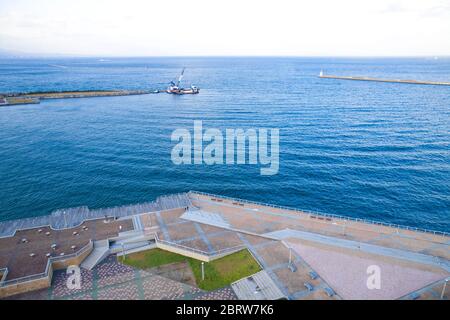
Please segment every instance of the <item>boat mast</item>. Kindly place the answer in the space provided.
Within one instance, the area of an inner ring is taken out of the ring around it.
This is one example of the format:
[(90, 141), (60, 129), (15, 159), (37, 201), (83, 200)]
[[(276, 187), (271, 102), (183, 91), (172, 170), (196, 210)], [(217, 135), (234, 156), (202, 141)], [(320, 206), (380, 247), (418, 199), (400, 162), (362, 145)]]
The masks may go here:
[(178, 79), (176, 86), (179, 87), (179, 86), (184, 74), (185, 68), (183, 67), (182, 71)]

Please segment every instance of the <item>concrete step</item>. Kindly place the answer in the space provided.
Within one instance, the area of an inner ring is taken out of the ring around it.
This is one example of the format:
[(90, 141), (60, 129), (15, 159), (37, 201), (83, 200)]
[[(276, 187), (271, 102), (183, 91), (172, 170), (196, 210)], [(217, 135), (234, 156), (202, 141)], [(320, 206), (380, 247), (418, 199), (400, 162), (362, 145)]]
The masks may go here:
[(132, 219), (135, 232), (136, 231), (140, 231), (144, 230), (144, 225), (143, 227), (142, 222), (139, 215), (135, 215), (131, 217), (133, 218)]
[(153, 241), (155, 238), (154, 234), (144, 235), (146, 234), (140, 234), (131, 237), (125, 238), (125, 237), (115, 241), (116, 244), (128, 244), (137, 242), (148, 241)]
[(111, 238), (111, 240), (119, 241), (119, 240), (128, 238), (132, 237), (136, 237), (144, 234), (144, 232), (142, 231), (131, 230), (129, 231), (120, 232), (117, 237)]
[(102, 240), (94, 241), (94, 248), (98, 248), (109, 247), (109, 241), (108, 239), (104, 239)]
[(113, 244), (110, 248), (110, 253), (112, 254), (121, 252), (124, 250), (128, 250), (143, 246), (145, 246), (149, 244), (154, 243), (154, 240), (147, 240), (143, 241), (140, 241), (128, 243), (121, 244), (123, 243), (117, 243)]
[(81, 267), (88, 270), (92, 270), (95, 266), (105, 258), (108, 256), (109, 252), (109, 247), (108, 240), (102, 240), (100, 241), (95, 241), (94, 244), (94, 248), (90, 255), (86, 257), (84, 261), (81, 263)]
[[(153, 244), (149, 244), (135, 248), (127, 250), (124, 251), (125, 255), (128, 254), (139, 252), (156, 248), (156, 243), (151, 243)], [(117, 253), (117, 256), (122, 256), (123, 254), (123, 252), (122, 251)]]

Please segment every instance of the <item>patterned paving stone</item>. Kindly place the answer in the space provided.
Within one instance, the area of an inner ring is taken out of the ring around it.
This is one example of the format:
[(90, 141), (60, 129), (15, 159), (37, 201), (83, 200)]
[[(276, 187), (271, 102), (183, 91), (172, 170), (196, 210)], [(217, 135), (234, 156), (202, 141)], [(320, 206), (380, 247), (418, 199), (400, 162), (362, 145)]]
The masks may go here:
[(89, 292), (85, 293), (84, 293), (76, 295), (69, 296), (64, 299), (71, 300), (93, 300), (93, 297), (91, 293)]
[(80, 269), (81, 273), (81, 289), (69, 289), (67, 286), (67, 280), (70, 275), (66, 274), (66, 271), (64, 270), (55, 271), (53, 276), (52, 283), (52, 297), (56, 299), (65, 297), (66, 296), (76, 294), (83, 292), (88, 291), (93, 289), (93, 272), (82, 269)]
[(173, 281), (169, 279), (158, 276), (154, 276), (152, 277), (148, 277), (142, 280), (142, 285), (144, 293), (144, 298), (154, 300), (169, 300), (182, 298), (185, 294), (185, 292), (189, 292), (191, 288), (181, 283)]
[[(237, 299), (230, 287), (225, 288), (210, 292), (206, 292), (193, 286), (180, 282), (155, 274), (150, 270), (140, 270), (121, 264), (117, 259), (115, 255), (111, 255), (92, 270), (88, 271), (83, 269), (80, 270), (82, 278), (81, 285), (81, 289), (67, 289), (67, 280), (70, 275), (67, 275), (65, 270), (55, 271), (54, 274), (51, 288), (39, 291), (39, 295), (38, 299), (73, 300), (91, 300), (95, 299), (104, 300), (136, 300), (140, 299), (157, 300), (170, 300), (174, 299), (183, 300), (199, 299), (206, 300), (233, 300)], [(19, 299), (31, 299), (36, 298), (37, 291), (20, 295)]]
[(98, 278), (97, 283), (99, 288), (104, 286), (118, 284), (127, 281), (133, 280), (135, 271), (130, 267), (117, 262), (115, 256), (111, 256), (96, 267), (96, 273)]
[(103, 277), (114, 276), (114, 275), (126, 273), (133, 272), (135, 269), (129, 266), (123, 264), (117, 261), (117, 259), (115, 255), (111, 255), (103, 261), (98, 265), (95, 268), (99, 277)]
[(102, 288), (106, 286), (114, 285), (122, 283), (127, 281), (131, 281), (134, 279), (135, 275), (134, 270), (130, 272), (122, 273), (110, 276), (104, 277), (100, 277), (97, 282), (98, 286), (98, 288)]
[(102, 289), (99, 289), (98, 294), (98, 299), (101, 300), (139, 300), (139, 295), (138, 288), (136, 284), (128, 282), (118, 285), (110, 287), (106, 287)]
[(238, 300), (238, 299), (231, 287), (226, 287), (214, 291), (208, 292), (199, 295), (194, 299), (197, 300)]

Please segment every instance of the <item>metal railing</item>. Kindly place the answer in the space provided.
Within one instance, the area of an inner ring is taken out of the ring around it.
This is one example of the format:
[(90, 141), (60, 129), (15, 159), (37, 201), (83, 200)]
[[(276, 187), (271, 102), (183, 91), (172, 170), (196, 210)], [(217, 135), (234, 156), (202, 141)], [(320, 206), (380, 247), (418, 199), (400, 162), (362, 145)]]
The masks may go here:
[(0, 273), (2, 276), (0, 279), (0, 287), (1, 287), (7, 276), (8, 272), (8, 268), (4, 268), (0, 269)]
[(89, 243), (83, 247), (77, 252), (68, 255), (52, 257), (48, 258), (46, 266), (45, 271), (41, 273), (30, 275), (14, 279), (4, 281), (0, 283), (0, 287), (2, 287), (19, 283), (32, 281), (48, 277), (51, 266), (53, 262), (60, 261), (80, 256), (80, 255), (85, 253), (89, 249), (93, 249), (93, 241), (89, 239)]
[(180, 197), (186, 196), (186, 200), (190, 200), (187, 192), (158, 196), (154, 201), (128, 205), (95, 209), (91, 210), (87, 207), (79, 207), (75, 208), (59, 209), (46, 216), (0, 221), (0, 238), (4, 238), (14, 236), (17, 230), (25, 230), (49, 226), (52, 230), (61, 230), (74, 228), (80, 226), (83, 222), (105, 218), (121, 218), (141, 214), (148, 212), (152, 212), (176, 209), (190, 204), (181, 203)]
[(188, 193), (196, 194), (228, 200), (236, 202), (252, 204), (269, 207), (280, 209), (293, 211), (313, 215), (338, 219), (343, 220), (359, 222), (375, 225), (385, 226), (397, 229), (402, 229), (412, 231), (416, 231), (426, 233), (430, 233), (436, 235), (446, 236), (450, 236), (450, 232), (432, 230), (421, 228), (402, 225), (388, 223), (361, 218), (356, 218), (344, 216), (333, 214), (329, 214), (316, 211), (308, 210), (304, 210), (286, 206), (277, 205), (255, 201), (225, 196), (218, 195), (199, 191), (192, 190)]
[(159, 239), (158, 234), (154, 233), (156, 243), (160, 243), (179, 248), (184, 250), (189, 251), (210, 257), (220, 255), (237, 250), (246, 248), (246, 246), (244, 245), (239, 245), (231, 247), (213, 251), (212, 252), (186, 246), (175, 242), (164, 240)]

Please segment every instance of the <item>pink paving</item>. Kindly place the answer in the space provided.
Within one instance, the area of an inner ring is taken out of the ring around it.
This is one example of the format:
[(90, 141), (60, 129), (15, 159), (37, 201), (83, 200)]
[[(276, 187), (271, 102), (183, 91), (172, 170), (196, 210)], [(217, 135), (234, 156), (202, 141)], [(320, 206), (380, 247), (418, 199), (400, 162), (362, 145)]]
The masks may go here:
[[(289, 243), (296, 252), (344, 299), (397, 299), (409, 293), (420, 289), (434, 282), (444, 279), (447, 274), (443, 271), (428, 271), (401, 264), (392, 259), (381, 259), (375, 256), (372, 260), (368, 255), (363, 256), (356, 252), (352, 252), (309, 245), (297, 242), (291, 242)], [(372, 265), (376, 265), (380, 267), (381, 275), (381, 288), (369, 290), (366, 283), (368, 278), (367, 268)]]

